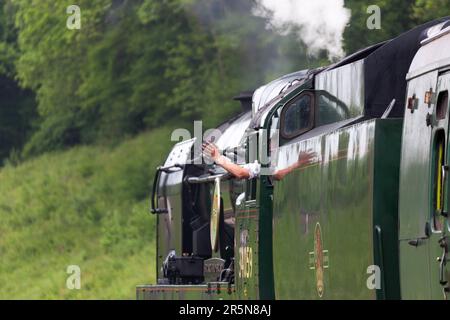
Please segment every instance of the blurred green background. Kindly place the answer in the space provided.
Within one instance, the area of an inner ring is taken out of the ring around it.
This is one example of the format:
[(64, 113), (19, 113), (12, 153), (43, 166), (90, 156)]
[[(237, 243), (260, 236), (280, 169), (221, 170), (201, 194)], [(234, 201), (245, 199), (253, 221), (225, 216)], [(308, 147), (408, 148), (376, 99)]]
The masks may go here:
[[(0, 187), (0, 299), (134, 299), (134, 285), (154, 282), (154, 217), (148, 214), (148, 197), (155, 167), (161, 163), (171, 146), (170, 133), (174, 128), (190, 126), (193, 120), (204, 119), (204, 129), (214, 126), (239, 111), (239, 105), (230, 98), (244, 90), (253, 89), (283, 74), (330, 63), (326, 51), (312, 57), (294, 31), (281, 34), (267, 27), (268, 19), (252, 14), (259, 2), (250, 0), (75, 0), (82, 10), (82, 30), (66, 29), (66, 8), (75, 2), (62, 0), (2, 0), (0, 6)], [(450, 0), (351, 0), (343, 2), (353, 13), (344, 34), (344, 48), (347, 54), (366, 46), (395, 36), (421, 23), (450, 13)], [(382, 11), (382, 29), (366, 32), (367, 5), (378, 4)], [(79, 265), (82, 271), (81, 290), (67, 290), (66, 285), (66, 267), (72, 264)]]

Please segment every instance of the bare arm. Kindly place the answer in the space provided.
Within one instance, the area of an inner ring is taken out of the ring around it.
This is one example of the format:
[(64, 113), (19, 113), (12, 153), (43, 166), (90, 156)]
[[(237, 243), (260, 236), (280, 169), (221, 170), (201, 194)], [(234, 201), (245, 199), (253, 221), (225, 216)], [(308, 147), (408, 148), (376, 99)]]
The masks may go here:
[(222, 167), (234, 176), (239, 179), (249, 179), (250, 175), (249, 170), (241, 167), (242, 166), (237, 165), (232, 162), (227, 158), (223, 156), (219, 156), (217, 160), (214, 161), (218, 164), (218, 165)]
[(207, 156), (211, 158), (215, 163), (223, 168), (238, 179), (248, 179), (250, 176), (249, 170), (241, 167), (242, 166), (237, 165), (232, 162), (227, 158), (221, 155), (218, 149), (214, 144), (209, 143), (207, 144), (203, 144), (203, 153)]
[(311, 152), (301, 152), (299, 156), (298, 161), (294, 163), (294, 164), (284, 169), (281, 169), (276, 172), (275, 171), (274, 178), (276, 180), (281, 180), (288, 174), (294, 170), (303, 166), (311, 164), (315, 155), (315, 153)]

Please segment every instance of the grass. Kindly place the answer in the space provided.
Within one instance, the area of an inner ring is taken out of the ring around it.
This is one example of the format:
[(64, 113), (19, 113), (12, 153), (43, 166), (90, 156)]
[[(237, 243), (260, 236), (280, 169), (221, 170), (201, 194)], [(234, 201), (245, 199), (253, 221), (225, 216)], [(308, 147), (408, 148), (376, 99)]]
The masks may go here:
[[(62, 152), (47, 154), (23, 163), (16, 167), (6, 166), (0, 172), (0, 299), (135, 299), (135, 285), (154, 282), (155, 230), (155, 218), (149, 214), (148, 199), (155, 167), (161, 164), (170, 147), (170, 129), (161, 128), (126, 141), (114, 148), (97, 146), (79, 147)], [(69, 290), (66, 285), (68, 265), (78, 265), (81, 269), (81, 290)]]

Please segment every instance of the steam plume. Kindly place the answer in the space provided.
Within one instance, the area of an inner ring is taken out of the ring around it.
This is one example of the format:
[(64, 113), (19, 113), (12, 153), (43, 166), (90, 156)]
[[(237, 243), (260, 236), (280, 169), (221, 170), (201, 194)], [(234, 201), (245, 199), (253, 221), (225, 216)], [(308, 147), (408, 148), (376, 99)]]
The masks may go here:
[(258, 5), (252, 12), (257, 16), (268, 18), (271, 24), (269, 26), (284, 34), (292, 31), (296, 31), (301, 40), (307, 45), (310, 54), (315, 55), (321, 50), (327, 50), (330, 59), (334, 59), (342, 57), (344, 53), (342, 46), (343, 32), (350, 19), (350, 10), (344, 7), (344, 0), (256, 0)]

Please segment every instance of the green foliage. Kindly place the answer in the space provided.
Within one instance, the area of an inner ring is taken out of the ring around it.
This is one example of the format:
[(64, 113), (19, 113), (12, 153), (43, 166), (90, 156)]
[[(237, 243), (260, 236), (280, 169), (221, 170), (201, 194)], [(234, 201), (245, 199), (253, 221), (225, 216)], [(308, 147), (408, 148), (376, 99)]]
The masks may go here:
[(14, 27), (14, 12), (11, 3), (7, 2), (3, 5), (0, 5), (0, 74), (11, 77), (15, 76), (15, 68), (14, 64), (17, 57), (17, 46), (16, 41), (17, 39), (16, 30)]
[[(0, 299), (6, 299), (134, 299), (134, 285), (154, 282), (155, 226), (154, 216), (150, 215), (148, 200), (154, 168), (161, 163), (169, 148), (169, 143), (163, 143), (171, 135), (168, 127), (143, 134), (112, 149), (103, 147), (77, 147), (68, 151), (44, 155), (15, 167), (7, 166), (0, 171), (0, 218), (2, 222), (0, 228)], [(66, 285), (66, 267), (73, 264), (80, 265), (82, 290), (67, 290)]]
[(15, 67), (15, 63), (18, 56), (17, 47), (17, 35), (14, 26), (14, 13), (13, 8), (10, 3), (6, 3), (0, 6), (0, 163), (12, 153), (15, 160), (19, 159), (19, 151), (23, 146), (29, 137), (32, 130), (33, 122), (36, 117), (34, 94), (30, 91), (21, 89), (15, 80), (16, 72)]
[(414, 20), (418, 23), (422, 23), (430, 21), (434, 19), (450, 15), (450, 0), (416, 0), (414, 5), (412, 9), (413, 13)]
[[(374, 44), (393, 38), (406, 31), (418, 25), (446, 16), (450, 14), (450, 0), (377, 0), (371, 1), (345, 0), (345, 6), (352, 10), (351, 21), (344, 34), (345, 50), (349, 54), (368, 46)], [(366, 9), (371, 5), (378, 5), (381, 10), (381, 29), (367, 30), (366, 22), (370, 15)]]
[(95, 113), (90, 112), (83, 109), (79, 92), (81, 77), (80, 71), (87, 62), (87, 51), (98, 39), (105, 27), (100, 23), (104, 18), (105, 11), (110, 1), (102, 0), (93, 2), (88, 0), (78, 1), (78, 5), (83, 7), (83, 19), (82, 32), (66, 29), (66, 8), (73, 3), (69, 1), (33, 1), (34, 5), (30, 5), (30, 0), (11, 0), (16, 9), (15, 24), (19, 31), (18, 40), (20, 55), (16, 63), (19, 81), (23, 86), (32, 90), (36, 93), (41, 121), (40, 128), (25, 150), (26, 155), (68, 146), (81, 142), (81, 127), (95, 124)]
[(14, 23), (12, 27), (17, 36), (14, 65), (21, 85), (36, 93), (39, 117), (36, 130), (24, 149), (24, 157), (79, 144), (98, 142), (114, 143), (148, 128), (155, 128), (164, 123), (204, 119), (206, 126), (211, 127), (239, 111), (239, 105), (230, 99), (243, 90), (253, 89), (277, 76), (300, 69), (317, 65), (322, 62), (307, 56), (305, 47), (292, 35), (281, 36), (266, 28), (267, 20), (251, 15), (254, 3), (235, 0), (172, 0), (156, 1), (142, 0), (130, 1), (122, 0), (78, 1), (77, 5), (81, 8), (82, 30), (69, 30), (66, 26), (66, 8), (71, 1), (34, 0), (30, 6), (30, 0), (8, 0), (9, 17)]
[[(351, 10), (351, 19), (349, 24), (344, 33), (344, 48), (348, 55), (368, 46), (374, 44), (393, 38), (415, 26), (412, 17), (412, 10), (413, 0), (377, 0), (371, 1), (345, 0), (345, 6)], [(367, 13), (367, 8), (371, 5), (378, 5), (381, 10), (381, 29), (368, 30), (367, 26), (367, 20), (372, 13)]]
[[(200, 119), (204, 119), (204, 129), (216, 125), (239, 110), (239, 104), (230, 99), (240, 91), (254, 88), (279, 75), (317, 64), (316, 60), (305, 56), (305, 50), (292, 35), (280, 37), (265, 29), (266, 20), (251, 16), (251, 5), (235, 0), (224, 1), (144, 0), (81, 0), (76, 3), (82, 8), (82, 30), (66, 29), (66, 7), (73, 2), (46, 0), (6, 0), (0, 15), (0, 81), (4, 88), (0, 95), (0, 138), (12, 137), (0, 157), (7, 159), (0, 173), (0, 260), (0, 298), (10, 299), (133, 298), (135, 284), (154, 282), (154, 218), (148, 215), (148, 196), (155, 167), (161, 163), (169, 148), (167, 123), (182, 125)], [(80, 265), (82, 272), (82, 291), (71, 291), (66, 288), (66, 267), (73, 264)], [(133, 138), (129, 137), (149, 129), (154, 131)]]

